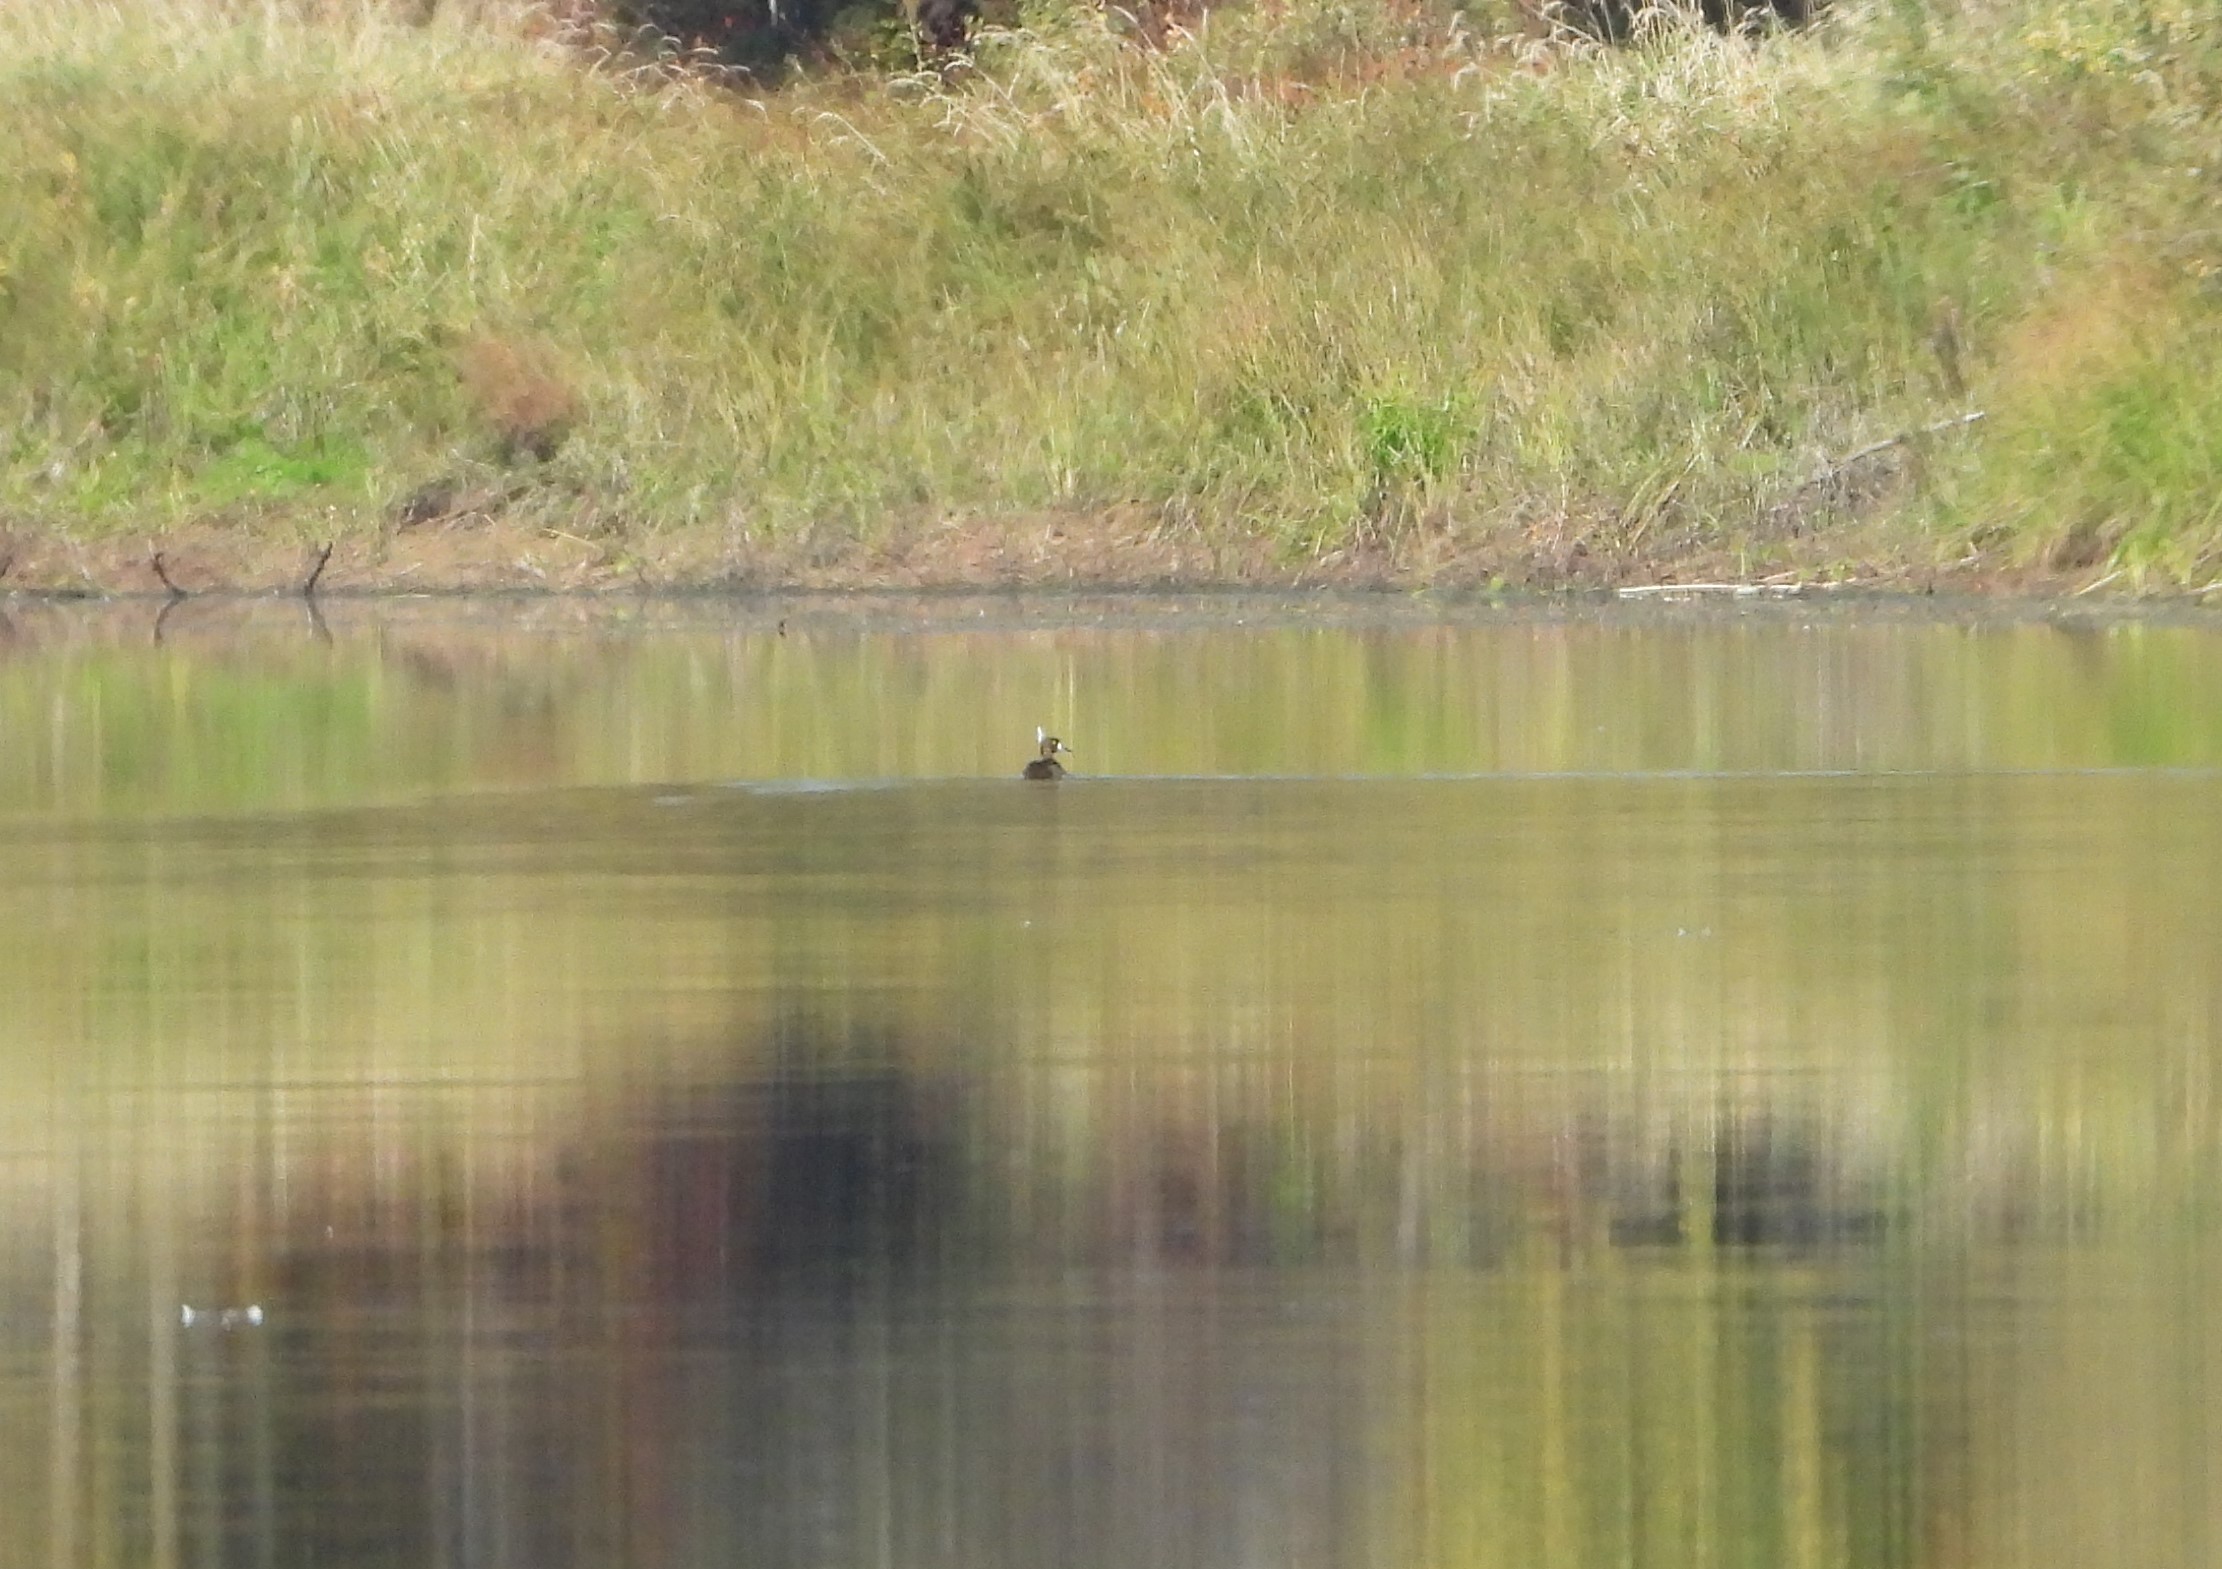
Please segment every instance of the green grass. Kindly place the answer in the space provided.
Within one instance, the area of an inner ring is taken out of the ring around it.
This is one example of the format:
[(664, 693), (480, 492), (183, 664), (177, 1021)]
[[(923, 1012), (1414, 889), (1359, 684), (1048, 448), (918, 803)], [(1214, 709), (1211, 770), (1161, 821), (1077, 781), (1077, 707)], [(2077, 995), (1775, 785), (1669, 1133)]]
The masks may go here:
[[(16, 149), (0, 166), (0, 520), (81, 534), (216, 517), (268, 531), (303, 509), (365, 529), (426, 481), (516, 467), (562, 526), (646, 539), (703, 529), (775, 543), (809, 526), (866, 538), (917, 518), (1160, 511), (1303, 558), (1357, 544), (1580, 541), (1606, 559), (1697, 547), (1768, 554), (1841, 536), (1847, 549), (2123, 568), (2133, 582), (2207, 581), (2222, 563), (2222, 20), (2194, 0), (1964, 0), (1954, 7), (1844, 5), (1813, 33), (1752, 43), (1669, 24), (1616, 51), (1536, 37), (1509, 8), (1453, 14), (1402, 0), (1292, 0), (1227, 9), (1151, 51), (1093, 10), (1045, 7), (982, 39), (967, 73), (817, 74), (760, 95), (584, 47), (532, 13), (446, 5), (424, 26), (388, 9), (122, 0), (0, 10), (0, 87)], [(1973, 408), (1982, 424), (1870, 459), (1851, 484), (1805, 485), (1834, 456)], [(564, 438), (546, 462), (530, 455), (540, 425)]]

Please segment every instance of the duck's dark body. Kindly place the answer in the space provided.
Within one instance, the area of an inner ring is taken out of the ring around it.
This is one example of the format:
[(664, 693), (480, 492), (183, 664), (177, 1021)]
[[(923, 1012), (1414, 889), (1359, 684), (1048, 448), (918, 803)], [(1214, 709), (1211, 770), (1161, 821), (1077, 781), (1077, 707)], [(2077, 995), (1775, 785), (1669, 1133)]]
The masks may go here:
[(1058, 754), (1072, 752), (1059, 738), (1038, 731), (1040, 755), (1026, 764), (1022, 776), (1027, 780), (1052, 781), (1065, 777), (1067, 771), (1058, 759)]

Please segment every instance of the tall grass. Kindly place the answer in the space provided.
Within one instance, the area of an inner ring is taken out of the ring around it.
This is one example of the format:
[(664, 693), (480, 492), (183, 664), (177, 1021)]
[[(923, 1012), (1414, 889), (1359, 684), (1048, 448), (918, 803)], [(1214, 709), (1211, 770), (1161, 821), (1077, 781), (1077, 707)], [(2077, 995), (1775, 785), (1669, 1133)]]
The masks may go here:
[[(1659, 16), (1617, 50), (1546, 36), (1510, 10), (1447, 14), (1392, 0), (1255, 0), (1138, 47), (1122, 13), (1046, 5), (978, 38), (970, 66), (906, 74), (820, 73), (771, 93), (606, 49), (534, 9), (119, 0), (106, 6), (0, 7), (0, 92), (19, 151), (0, 164), (0, 519), (83, 532), (210, 516), (265, 530), (372, 528), (429, 481), (482, 479), (566, 530), (616, 535), (879, 536), (955, 513), (1016, 519), (1116, 511), (1271, 545), (1291, 562), (1337, 551), (1528, 564), (1543, 577), (1674, 553), (2022, 560), (2204, 582), (2222, 560), (2222, 23), (2193, 0), (1967, 0), (1952, 9), (1847, 4), (1813, 32), (1751, 42)], [(1987, 419), (1832, 470), (1831, 458), (1976, 408)]]

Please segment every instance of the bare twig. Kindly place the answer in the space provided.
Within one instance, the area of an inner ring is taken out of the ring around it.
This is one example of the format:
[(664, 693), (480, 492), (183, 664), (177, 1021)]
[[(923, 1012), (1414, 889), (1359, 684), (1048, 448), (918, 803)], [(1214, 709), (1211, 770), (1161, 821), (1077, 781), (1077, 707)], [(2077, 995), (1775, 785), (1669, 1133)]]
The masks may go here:
[(1826, 463), (1790, 493), (1791, 497), (1826, 483), (1856, 464), (1917, 439), (1946, 433), (1971, 426), (1984, 420), (1987, 412), (1976, 409), (1914, 430), (1905, 431), (1871, 443)]
[(326, 542), (318, 549), (313, 563), (298, 591), (303, 598), (314, 600), (319, 581), (333, 553), (334, 547), (333, 542)]
[(187, 591), (179, 586), (169, 575), (163, 552), (156, 550), (151, 555), (150, 564), (154, 574), (173, 600), (188, 597)]
[(2127, 569), (2117, 569), (2107, 573), (2076, 591), (2071, 597), (2081, 597), (2095, 592), (2122, 577)]

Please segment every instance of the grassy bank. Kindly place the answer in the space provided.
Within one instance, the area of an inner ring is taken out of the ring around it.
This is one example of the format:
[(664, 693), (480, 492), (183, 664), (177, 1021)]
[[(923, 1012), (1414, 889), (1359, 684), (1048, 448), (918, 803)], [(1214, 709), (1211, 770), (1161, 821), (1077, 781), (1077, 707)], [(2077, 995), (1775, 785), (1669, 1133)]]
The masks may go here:
[(444, 4), (422, 25), (395, 10), (124, 0), (105, 7), (0, 7), (0, 93), (20, 152), (0, 164), (0, 502), (18, 582), (102, 578), (170, 532), (242, 576), (326, 537), (365, 580), (403, 558), (561, 547), (580, 578), (1358, 575), (1557, 583), (1692, 572), (1986, 571), (2199, 586), (2222, 574), (2222, 26), (2195, 0), (1983, 0), (1842, 7), (1813, 33), (1752, 43), (1673, 25), (1615, 51), (1537, 38), (1512, 9), (1450, 13), (1390, 0), (1256, 0), (1150, 51), (1094, 10), (1046, 10), (980, 41), (975, 68), (944, 74), (821, 74), (757, 93), (589, 48), (536, 14)]

